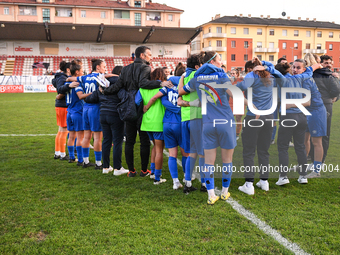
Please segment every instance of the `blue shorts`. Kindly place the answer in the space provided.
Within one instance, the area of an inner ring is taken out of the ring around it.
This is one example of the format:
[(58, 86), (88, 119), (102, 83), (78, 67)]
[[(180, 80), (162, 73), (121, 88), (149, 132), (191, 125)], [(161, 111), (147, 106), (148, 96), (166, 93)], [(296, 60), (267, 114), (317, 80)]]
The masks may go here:
[(163, 132), (147, 132), (148, 135), (150, 140), (162, 140), (163, 142), (164, 138)]
[(78, 132), (79, 131), (83, 131), (83, 122), (82, 113), (69, 111), (67, 114), (67, 130), (70, 131), (74, 131)]
[(203, 145), (202, 142), (202, 119), (195, 119), (188, 121), (182, 122), (182, 142), (183, 148), (186, 153), (196, 153), (200, 155), (204, 155)]
[(327, 113), (326, 108), (323, 106), (316, 110), (309, 110), (312, 115), (307, 116), (307, 122), (308, 126), (306, 132), (309, 132), (311, 135), (311, 137), (319, 137), (326, 136), (327, 134)]
[(220, 147), (223, 149), (234, 149), (236, 145), (236, 131), (234, 126), (230, 126), (230, 124), (219, 124), (215, 125), (215, 128), (213, 123), (204, 123), (203, 126), (203, 148), (206, 149), (214, 149), (218, 147)]
[(182, 140), (181, 123), (163, 123), (163, 128), (165, 147), (168, 148), (173, 148), (179, 146), (182, 148), (183, 148), (182, 144)]
[(90, 130), (94, 132), (98, 132), (102, 131), (100, 121), (100, 108), (99, 103), (98, 105), (92, 106), (88, 106), (83, 108), (83, 126), (84, 130)]

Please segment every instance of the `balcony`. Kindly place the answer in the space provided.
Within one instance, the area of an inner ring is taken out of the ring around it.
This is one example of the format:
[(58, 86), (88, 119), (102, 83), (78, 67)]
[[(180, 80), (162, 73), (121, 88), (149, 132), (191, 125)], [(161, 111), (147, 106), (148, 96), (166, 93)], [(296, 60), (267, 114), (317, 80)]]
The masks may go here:
[(212, 38), (226, 38), (227, 36), (227, 34), (225, 33), (208, 33), (203, 35), (203, 39)]
[(226, 47), (206, 47), (202, 49), (204, 50), (202, 51), (213, 51), (222, 52), (220, 51), (225, 52), (226, 51)]
[(254, 48), (254, 52), (257, 53), (255, 52), (261, 53), (266, 52), (269, 50), (266, 48)]
[(305, 54), (309, 53), (320, 54), (326, 54), (327, 52), (327, 50), (325, 49), (304, 49), (303, 52)]
[(272, 53), (279, 52), (279, 48), (268, 48), (267, 52), (270, 53)]

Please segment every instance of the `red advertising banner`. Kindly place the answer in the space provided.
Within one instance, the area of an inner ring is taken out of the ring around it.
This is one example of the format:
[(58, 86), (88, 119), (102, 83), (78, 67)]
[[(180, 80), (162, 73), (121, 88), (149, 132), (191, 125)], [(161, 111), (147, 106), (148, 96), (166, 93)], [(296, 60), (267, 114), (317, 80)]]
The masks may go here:
[(22, 85), (0, 85), (0, 93), (24, 93), (24, 86)]
[(57, 92), (56, 88), (52, 85), (47, 85), (47, 92), (55, 92), (56, 93)]

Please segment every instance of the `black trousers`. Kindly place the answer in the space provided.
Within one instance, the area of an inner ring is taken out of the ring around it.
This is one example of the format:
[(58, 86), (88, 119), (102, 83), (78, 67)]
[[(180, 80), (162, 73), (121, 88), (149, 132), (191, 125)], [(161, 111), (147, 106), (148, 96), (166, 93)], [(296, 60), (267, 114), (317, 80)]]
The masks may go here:
[(136, 121), (132, 122), (125, 122), (126, 126), (126, 134), (125, 153), (126, 161), (130, 172), (135, 170), (134, 163), (134, 146), (136, 142), (137, 131), (138, 131), (140, 140), (140, 150), (141, 164), (141, 168), (143, 171), (147, 171), (148, 163), (149, 163), (150, 149), (150, 142), (148, 134), (144, 131), (140, 131), (140, 121)]
[(113, 163), (114, 169), (119, 169), (122, 167), (121, 162), (122, 150), (122, 146), (124, 134), (124, 123), (119, 117), (118, 113), (114, 113), (110, 114), (100, 113), (100, 121), (103, 133), (102, 151), (103, 163), (103, 168), (108, 168), (110, 165), (110, 153), (113, 142)]
[(250, 182), (254, 182), (255, 171), (254, 164), (254, 160), (256, 149), (257, 151), (260, 176), (261, 180), (267, 180), (269, 176), (269, 153), (268, 151), (271, 143), (271, 139), (273, 127), (272, 121), (266, 121), (273, 119), (273, 114), (270, 115), (260, 116), (259, 120), (255, 120), (255, 116), (248, 116), (244, 117), (245, 125), (242, 130), (243, 155), (244, 171), (245, 169), (244, 176), (246, 181)]
[[(287, 175), (289, 168), (289, 154), (288, 156), (289, 143), (293, 136), (295, 153), (296, 153), (299, 166), (300, 166), (299, 171), (300, 175), (306, 175), (306, 169), (307, 159), (306, 155), (304, 142), (307, 125), (307, 120), (306, 116), (302, 113), (288, 113), (285, 116), (281, 115), (280, 124), (277, 141), (279, 157), (280, 173), (280, 177), (288, 176)], [(289, 121), (291, 119), (297, 122)], [(292, 128), (295, 124), (297, 125)]]

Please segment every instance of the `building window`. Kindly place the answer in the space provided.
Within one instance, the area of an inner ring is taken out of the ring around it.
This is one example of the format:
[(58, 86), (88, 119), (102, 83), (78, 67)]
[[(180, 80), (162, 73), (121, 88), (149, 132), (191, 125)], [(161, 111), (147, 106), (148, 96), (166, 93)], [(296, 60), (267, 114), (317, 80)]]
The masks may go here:
[(310, 43), (306, 43), (306, 49), (310, 49)]
[(86, 11), (84, 10), (81, 11), (81, 16), (82, 18), (86, 18)]
[(262, 42), (257, 42), (257, 48), (262, 48)]
[(261, 62), (262, 60), (262, 55), (257, 55), (257, 57)]
[(249, 46), (248, 41), (244, 41), (244, 48), (246, 48), (246, 50)]
[(37, 15), (36, 8), (37, 7), (27, 6), (19, 6), (19, 15), (30, 15), (35, 16)]
[(294, 30), (294, 36), (299, 36), (299, 30)]
[(262, 35), (262, 30), (263, 29), (259, 28), (257, 30), (257, 35)]
[(231, 48), (235, 48), (236, 46), (236, 41), (231, 41)]
[(135, 1), (134, 4), (135, 7), (141, 7), (141, 1)]
[(242, 32), (246, 35), (250, 34), (249, 33), (249, 28), (244, 28), (243, 31), (245, 32)]
[(50, 22), (50, 9), (42, 9), (43, 22)]
[(117, 19), (130, 19), (130, 11), (122, 11), (114, 10), (114, 18)]
[(322, 36), (322, 31), (318, 31), (317, 33), (317, 37), (321, 38)]
[(236, 34), (236, 27), (231, 27), (231, 34)]
[(320, 50), (322, 46), (320, 45), (322, 44), (317, 44), (317, 49), (319, 49)]
[(294, 43), (294, 49), (297, 50), (298, 48), (298, 43)]
[(235, 54), (231, 54), (231, 61), (235, 61), (236, 59), (236, 58)]
[(55, 12), (55, 16), (60, 17), (72, 17), (72, 9), (68, 9), (60, 8), (61, 9), (56, 9)]
[(333, 38), (333, 32), (329, 32), (329, 38)]
[(161, 13), (159, 12), (147, 12), (146, 15), (146, 20), (156, 21), (160, 21), (161, 19)]
[(211, 27), (208, 28), (208, 33), (211, 33)]
[(216, 27), (216, 33), (222, 33), (222, 27)]
[(135, 26), (141, 26), (141, 13), (135, 13)]
[(296, 54), (294, 57), (294, 61), (298, 59), (298, 56)]
[(282, 58), (287, 58), (286, 55), (283, 55)]
[(269, 31), (269, 35), (274, 35), (274, 29), (270, 29)]
[(9, 15), (9, 7), (4, 7), (4, 15)]
[(269, 48), (272, 49), (274, 48), (274, 42), (269, 42)]
[(209, 41), (209, 47), (211, 47), (211, 41)]
[(329, 50), (332, 51), (333, 49), (333, 44), (329, 44)]
[(172, 22), (173, 20), (173, 16), (174, 15), (170, 14), (168, 16), (168, 21)]
[(306, 37), (311, 37), (311, 31), (306, 31)]
[(269, 61), (274, 61), (274, 55), (269, 55)]
[(248, 61), (248, 54), (244, 54), (244, 61)]
[(284, 42), (282, 44), (282, 49), (286, 49), (287, 48), (287, 44), (288, 43)]
[(49, 3), (51, 1), (47, 0), (42, 0), (42, 3)]
[(106, 18), (106, 12), (101, 12), (101, 18), (104, 19)]
[(222, 47), (222, 40), (217, 40), (216, 43), (217, 48), (218, 47)]
[(287, 36), (287, 30), (282, 30), (282, 36)]

